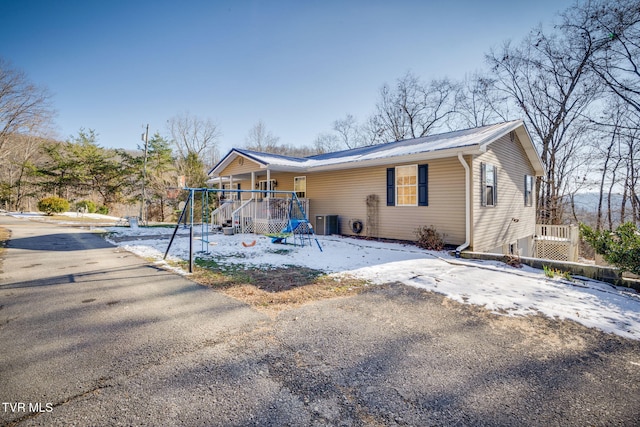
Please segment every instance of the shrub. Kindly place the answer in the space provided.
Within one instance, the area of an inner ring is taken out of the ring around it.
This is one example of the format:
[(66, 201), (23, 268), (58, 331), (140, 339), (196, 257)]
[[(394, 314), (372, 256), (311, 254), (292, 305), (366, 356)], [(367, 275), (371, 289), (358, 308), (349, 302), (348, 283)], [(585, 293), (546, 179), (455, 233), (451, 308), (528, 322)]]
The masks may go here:
[(95, 213), (96, 211), (96, 207), (95, 203), (89, 200), (83, 200), (81, 201), (76, 203), (76, 209), (85, 209), (85, 212), (90, 213)]
[(109, 208), (106, 206), (102, 205), (97, 208), (96, 213), (106, 215), (109, 213)]
[(432, 226), (421, 226), (416, 231), (417, 240), (416, 245), (424, 249), (440, 251), (444, 249), (444, 235), (439, 234), (436, 229)]
[(522, 268), (522, 263), (521, 259), (519, 255), (505, 255), (504, 259), (503, 257), (503, 262), (508, 265), (515, 268)]
[(546, 265), (543, 265), (543, 268), (545, 276), (549, 278), (553, 278), (556, 276), (560, 276), (569, 281), (573, 281), (573, 279), (569, 271), (563, 271), (558, 269), (552, 268)]
[(38, 202), (38, 209), (48, 215), (56, 213), (68, 212), (70, 206), (68, 201), (62, 198), (53, 196), (55, 197), (48, 197), (43, 199)]
[(614, 231), (601, 230), (597, 231), (584, 224), (580, 224), (580, 230), (582, 238), (590, 244), (598, 254), (602, 255), (606, 262), (617, 267), (621, 270), (630, 272), (634, 274), (640, 274), (640, 231), (636, 225), (630, 222), (621, 225)]

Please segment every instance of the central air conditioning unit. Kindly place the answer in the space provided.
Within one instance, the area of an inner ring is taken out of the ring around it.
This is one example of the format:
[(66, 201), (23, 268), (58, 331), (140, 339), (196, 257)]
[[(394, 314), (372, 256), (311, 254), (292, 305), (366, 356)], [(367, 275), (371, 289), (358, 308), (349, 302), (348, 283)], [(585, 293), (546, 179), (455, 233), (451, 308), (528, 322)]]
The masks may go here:
[(324, 235), (339, 234), (339, 230), (338, 215), (315, 215), (315, 233), (319, 235)]

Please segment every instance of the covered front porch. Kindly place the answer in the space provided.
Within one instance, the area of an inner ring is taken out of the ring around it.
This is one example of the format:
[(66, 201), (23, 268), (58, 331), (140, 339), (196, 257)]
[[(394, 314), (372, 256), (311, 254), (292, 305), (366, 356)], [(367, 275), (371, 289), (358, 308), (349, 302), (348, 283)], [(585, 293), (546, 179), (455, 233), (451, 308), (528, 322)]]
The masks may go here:
[(217, 192), (218, 208), (211, 214), (211, 223), (213, 228), (232, 228), (235, 233), (276, 234), (281, 232), (287, 225), (290, 219), (308, 220), (309, 200), (306, 196), (306, 175), (299, 175), (298, 169), (294, 167), (279, 168), (274, 170), (268, 165), (257, 163), (252, 159), (239, 155), (229, 160), (229, 166), (220, 174), (207, 181), (208, 185), (225, 191)]
[(242, 195), (246, 194), (251, 196), (246, 199), (240, 197), (226, 198), (222, 200), (220, 206), (211, 213), (211, 228), (221, 229), (226, 228), (232, 228), (234, 233), (277, 234), (287, 227), (291, 219), (306, 220), (309, 207), (309, 200), (296, 198), (294, 193), (289, 192), (267, 191), (267, 197), (261, 197), (263, 193), (238, 191), (234, 193)]

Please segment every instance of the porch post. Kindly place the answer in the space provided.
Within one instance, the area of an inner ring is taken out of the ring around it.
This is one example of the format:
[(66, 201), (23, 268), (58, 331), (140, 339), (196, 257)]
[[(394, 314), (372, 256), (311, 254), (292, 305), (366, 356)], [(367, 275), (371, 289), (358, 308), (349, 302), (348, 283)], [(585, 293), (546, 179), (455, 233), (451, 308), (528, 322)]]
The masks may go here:
[[(268, 191), (270, 191), (272, 190), (271, 185), (270, 170), (271, 169), (267, 168), (267, 183), (266, 187)], [(267, 193), (267, 198), (270, 198), (271, 196), (271, 194), (269, 193)]]
[[(255, 171), (252, 171), (251, 174), (251, 188), (250, 188), (252, 191), (255, 190)], [(250, 193), (250, 196), (253, 200), (254, 196), (254, 193)]]
[[(267, 199), (266, 197), (267, 207), (267, 224), (269, 223), (271, 217), (270, 212), (271, 211), (270, 206), (270, 201), (271, 193), (267, 193)], [(271, 185), (270, 170), (267, 166), (267, 186), (266, 184), (267, 191), (271, 191)], [(267, 225), (267, 230), (268, 230), (268, 226)]]
[(250, 198), (253, 202), (251, 203), (252, 221), (253, 233), (256, 234), (256, 225), (257, 209), (255, 200), (255, 194), (257, 194), (252, 192), (255, 191), (256, 187), (255, 188), (256, 182), (256, 175), (255, 171), (251, 171), (251, 185), (250, 190), (253, 191), (249, 194)]
[[(231, 191), (233, 188), (233, 175), (230, 175), (229, 178), (229, 190)], [(232, 200), (233, 198), (233, 194), (235, 193), (230, 193)]]

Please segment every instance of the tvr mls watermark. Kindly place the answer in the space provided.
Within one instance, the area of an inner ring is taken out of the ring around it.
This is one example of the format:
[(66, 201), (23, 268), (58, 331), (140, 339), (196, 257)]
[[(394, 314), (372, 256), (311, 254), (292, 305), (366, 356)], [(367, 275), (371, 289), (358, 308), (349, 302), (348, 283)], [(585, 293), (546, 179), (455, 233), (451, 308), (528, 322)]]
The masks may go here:
[(2, 407), (5, 413), (7, 412), (16, 413), (47, 413), (53, 412), (53, 403), (28, 402), (2, 402)]

